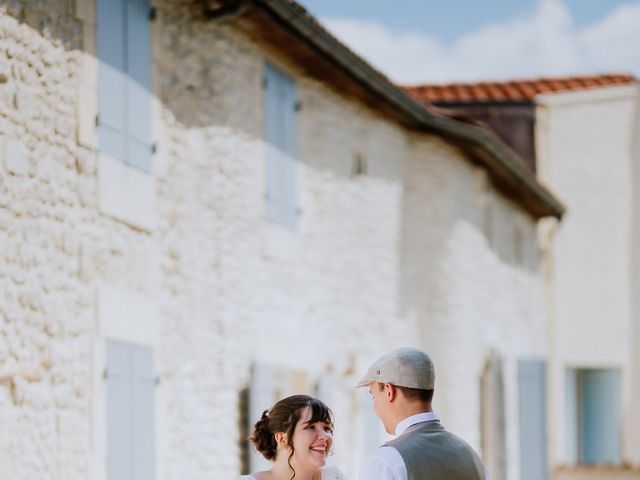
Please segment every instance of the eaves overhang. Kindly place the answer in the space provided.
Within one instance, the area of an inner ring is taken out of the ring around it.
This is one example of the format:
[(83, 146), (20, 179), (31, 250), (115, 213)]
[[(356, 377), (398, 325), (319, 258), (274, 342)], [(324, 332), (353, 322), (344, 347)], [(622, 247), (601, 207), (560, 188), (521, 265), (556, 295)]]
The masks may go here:
[(334, 86), (342, 92), (358, 99), (370, 107), (389, 115), (411, 129), (433, 133), (442, 136), (463, 150), (471, 161), (479, 163), (486, 168), (493, 183), (501, 192), (519, 204), (535, 218), (550, 217), (561, 218), (565, 210), (561, 202), (546, 188), (542, 185), (520, 159), (494, 134), (486, 128), (470, 125), (431, 111), (409, 95), (334, 37), (296, 2), (292, 0), (202, 0), (210, 18), (216, 18), (216, 12), (225, 12), (220, 16), (228, 18), (228, 11), (238, 25), (253, 35), (262, 43), (269, 44), (288, 57), (308, 75)]

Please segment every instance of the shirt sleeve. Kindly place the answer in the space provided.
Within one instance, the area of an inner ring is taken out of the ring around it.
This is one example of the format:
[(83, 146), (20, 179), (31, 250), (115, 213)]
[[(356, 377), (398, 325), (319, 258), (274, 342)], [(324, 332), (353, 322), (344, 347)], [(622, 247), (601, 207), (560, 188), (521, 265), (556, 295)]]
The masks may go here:
[(363, 465), (359, 478), (361, 480), (407, 480), (407, 471), (403, 460), (400, 454), (395, 448), (388, 446), (383, 446), (376, 449), (373, 453), (368, 456)]

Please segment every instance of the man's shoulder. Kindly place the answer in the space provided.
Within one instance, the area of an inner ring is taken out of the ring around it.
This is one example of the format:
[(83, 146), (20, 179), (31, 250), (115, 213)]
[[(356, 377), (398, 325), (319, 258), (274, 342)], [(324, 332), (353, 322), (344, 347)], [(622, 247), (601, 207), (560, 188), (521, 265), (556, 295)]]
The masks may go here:
[(468, 450), (475, 455), (478, 455), (473, 448), (464, 439), (452, 432), (444, 428), (438, 420), (414, 425), (406, 430), (403, 434), (388, 442), (387, 445), (397, 448), (399, 452), (405, 451), (404, 449), (422, 445), (440, 445), (448, 450), (456, 450), (461, 451)]

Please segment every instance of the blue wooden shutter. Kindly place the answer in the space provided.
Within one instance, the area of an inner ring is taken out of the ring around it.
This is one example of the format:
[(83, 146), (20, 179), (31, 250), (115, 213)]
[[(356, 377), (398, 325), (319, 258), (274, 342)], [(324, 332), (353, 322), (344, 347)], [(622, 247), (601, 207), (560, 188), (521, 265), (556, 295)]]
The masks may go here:
[(152, 352), (150, 348), (132, 347), (133, 371), (132, 393), (133, 403), (133, 436), (135, 444), (134, 471), (133, 479), (140, 480), (152, 480), (154, 476), (154, 439), (155, 435), (154, 420), (154, 393), (156, 381), (153, 369)]
[(108, 462), (108, 480), (152, 480), (154, 476), (154, 391), (155, 381), (153, 373), (152, 352), (147, 348), (110, 341), (107, 345), (107, 384)]
[(147, 171), (151, 168), (151, 143), (150, 125), (151, 121), (150, 108), (150, 76), (151, 62), (150, 43), (149, 0), (126, 0), (126, 45), (128, 78), (127, 79), (127, 122), (128, 162), (132, 165)]
[(107, 421), (108, 427), (107, 458), (108, 480), (127, 480), (131, 479), (132, 468), (134, 455), (134, 439), (130, 431), (132, 414), (131, 409), (131, 365), (128, 346), (114, 342), (107, 342)]
[(620, 464), (620, 385), (619, 372), (615, 370), (598, 369), (580, 370), (578, 376), (578, 389), (580, 397), (579, 412), (579, 420), (581, 436), (580, 441), (580, 462), (584, 464)]
[(294, 80), (267, 62), (265, 69), (265, 96), (264, 111), (266, 140), (269, 145), (267, 153), (267, 214), (270, 219), (289, 227), (294, 228), (296, 220), (296, 112), (296, 92)]
[(284, 193), (286, 224), (291, 228), (295, 227), (297, 217), (296, 194), (296, 159), (297, 155), (296, 140), (297, 136), (296, 127), (296, 111), (297, 95), (294, 81), (290, 78), (285, 76), (282, 83), (283, 90), (283, 104), (284, 102), (283, 123), (284, 128), (283, 137), (283, 151), (287, 154), (283, 157), (284, 163)]
[(565, 426), (565, 462), (572, 467), (578, 463), (578, 438), (579, 434), (578, 423), (578, 394), (577, 389), (578, 379), (578, 373), (576, 369), (570, 368), (565, 369), (565, 416), (564, 420)]
[(127, 157), (126, 112), (126, 92), (127, 86), (124, 27), (125, 23), (125, 0), (97, 0), (97, 54), (99, 62), (98, 72), (99, 146), (101, 151), (115, 158), (126, 161)]
[(283, 190), (283, 165), (279, 148), (281, 132), (281, 105), (278, 72), (267, 63), (265, 70), (264, 84), (265, 88), (265, 98), (264, 117), (267, 146), (266, 165), (266, 173), (267, 215), (269, 219), (278, 222), (282, 222), (284, 217), (283, 210), (284, 205)]
[(521, 480), (546, 480), (549, 476), (547, 458), (547, 447), (546, 384), (545, 365), (544, 361), (519, 361), (518, 366), (519, 394), (520, 460)]

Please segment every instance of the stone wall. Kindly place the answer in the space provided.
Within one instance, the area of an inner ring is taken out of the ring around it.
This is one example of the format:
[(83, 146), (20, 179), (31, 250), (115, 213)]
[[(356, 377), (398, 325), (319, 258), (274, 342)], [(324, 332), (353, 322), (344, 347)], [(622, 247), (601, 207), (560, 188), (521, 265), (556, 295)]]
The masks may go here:
[[(158, 479), (231, 478), (240, 472), (239, 392), (251, 383), (251, 365), (266, 364), (306, 373), (312, 384), (331, 377), (329, 390), (337, 420), (335, 461), (354, 479), (370, 442), (362, 432), (377, 432), (367, 421), (368, 402), (350, 387), (374, 358), (396, 346), (415, 344), (433, 351), (439, 371), (437, 406), (446, 424), (478, 446), (478, 378), (492, 348), (506, 360), (508, 439), (517, 439), (515, 360), (543, 354), (534, 221), (490, 187), (482, 171), (470, 164), (459, 150), (434, 137), (417, 135), (305, 75), (274, 52), (264, 49), (230, 23), (203, 20), (191, 2), (155, 2), (158, 16), (152, 25), (155, 154), (151, 173), (136, 172), (98, 154), (95, 138), (94, 5), (88, 0), (36, 8), (34, 2), (13, 2), (0, 9), (0, 115), (0, 290), (0, 421), (0, 478), (106, 479), (104, 345), (111, 338), (153, 346), (159, 381), (156, 398), (156, 450)], [(265, 220), (264, 162), (261, 76), (266, 58), (295, 77), (302, 109), (298, 114), (298, 223), (293, 231)], [(103, 195), (122, 186), (104, 181), (107, 174), (143, 187), (123, 192), (115, 209)], [(509, 451), (511, 472), (517, 471), (517, 450)], [(122, 205), (139, 213), (129, 217)]]
[(0, 361), (0, 416), (2, 424), (0, 439), (0, 477), (16, 479), (41, 478), (85, 478), (87, 474), (88, 439), (90, 432), (88, 383), (91, 377), (91, 365), (87, 360), (90, 351), (93, 323), (90, 288), (85, 281), (82, 257), (84, 232), (96, 229), (90, 225), (87, 190), (91, 189), (91, 158), (75, 144), (75, 80), (78, 56), (69, 47), (74, 44), (78, 25), (65, 9), (65, 2), (51, 2), (30, 8), (20, 1), (0, 6)]

